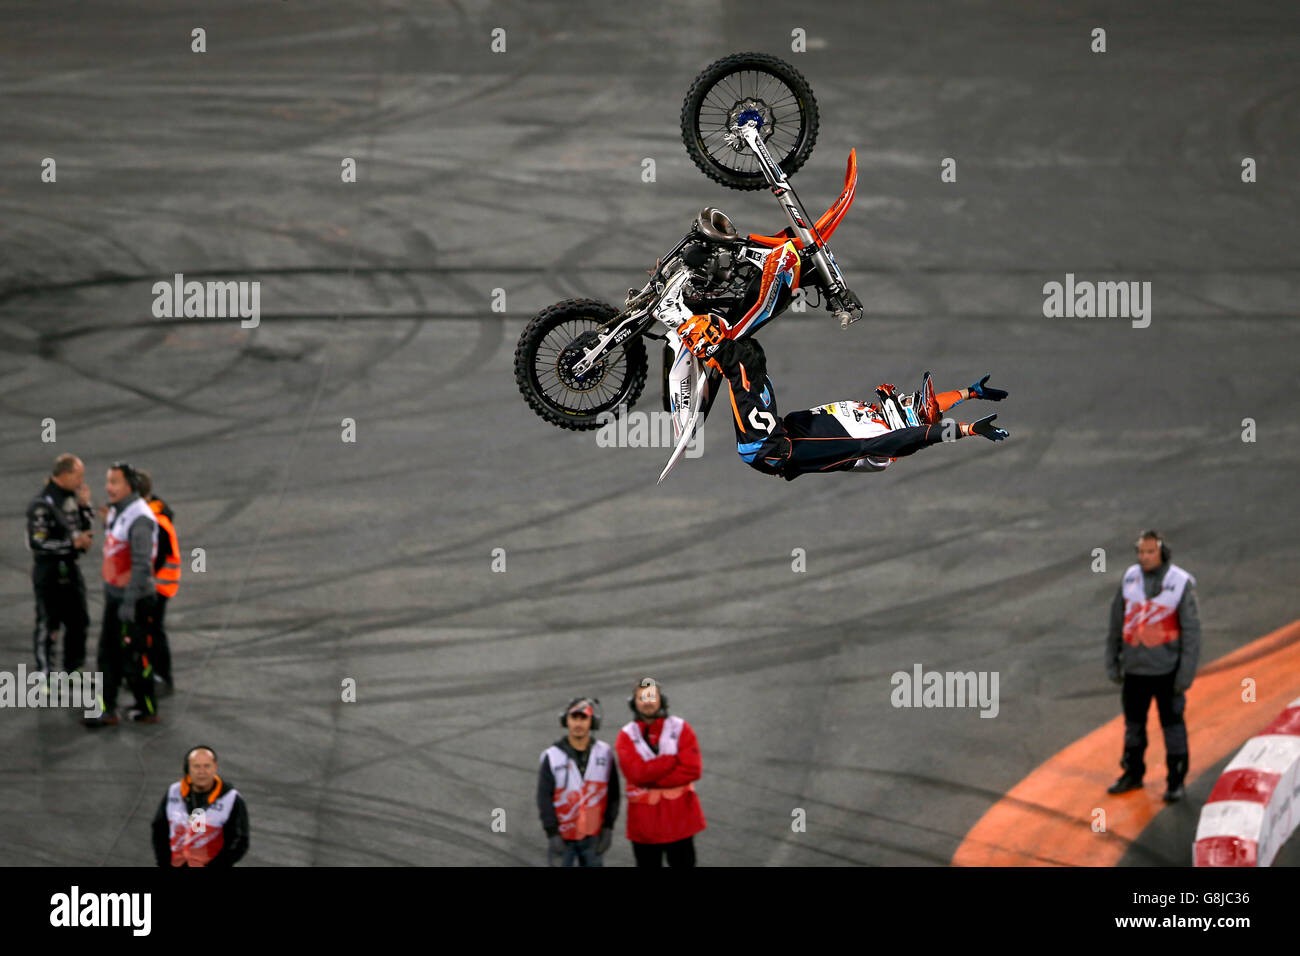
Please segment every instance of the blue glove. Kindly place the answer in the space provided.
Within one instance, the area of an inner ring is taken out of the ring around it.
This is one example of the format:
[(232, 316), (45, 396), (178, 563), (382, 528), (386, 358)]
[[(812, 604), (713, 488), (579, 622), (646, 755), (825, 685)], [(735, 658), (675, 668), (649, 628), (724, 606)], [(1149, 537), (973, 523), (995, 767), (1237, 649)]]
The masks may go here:
[(972, 434), (980, 435), (991, 441), (1002, 441), (1010, 435), (1008, 431), (992, 424), (997, 418), (996, 414), (979, 420), (970, 425)]
[(992, 401), (1000, 401), (1006, 398), (1009, 393), (1005, 390), (985, 385), (992, 373), (984, 375), (982, 379), (970, 386), (971, 397)]

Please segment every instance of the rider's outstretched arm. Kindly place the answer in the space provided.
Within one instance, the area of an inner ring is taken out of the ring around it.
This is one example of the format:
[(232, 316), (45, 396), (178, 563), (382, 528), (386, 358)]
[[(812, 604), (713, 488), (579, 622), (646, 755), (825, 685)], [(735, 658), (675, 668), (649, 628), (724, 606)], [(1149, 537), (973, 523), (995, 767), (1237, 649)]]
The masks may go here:
[(935, 397), (939, 405), (940, 412), (946, 412), (959, 403), (968, 399), (981, 399), (991, 401), (1000, 401), (1007, 397), (1009, 393), (1005, 390), (991, 386), (986, 383), (992, 374), (987, 374), (967, 388), (938, 393)]
[(956, 405), (970, 397), (970, 393), (969, 389), (960, 389), (950, 391), (940, 392), (935, 396), (938, 403), (940, 412), (946, 412)]
[(949, 421), (891, 429), (881, 424), (879, 434), (869, 437), (851, 436), (834, 416), (809, 410), (793, 412), (786, 416), (785, 423), (792, 445), (792, 453), (783, 470), (783, 476), (790, 479), (807, 473), (854, 470), (859, 462), (890, 460), (909, 456), (938, 443), (955, 441), (977, 434), (996, 441), (1006, 437), (1006, 432), (991, 425), (992, 416), (974, 424)]

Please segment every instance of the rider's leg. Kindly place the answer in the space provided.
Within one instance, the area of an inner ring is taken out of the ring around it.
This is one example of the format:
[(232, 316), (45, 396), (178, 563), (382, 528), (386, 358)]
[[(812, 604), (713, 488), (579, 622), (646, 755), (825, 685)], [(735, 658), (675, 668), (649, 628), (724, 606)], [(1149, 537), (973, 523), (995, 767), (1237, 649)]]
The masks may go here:
[(744, 461), (765, 474), (778, 475), (790, 455), (791, 444), (778, 411), (773, 387), (766, 373), (765, 357), (761, 346), (753, 339), (725, 341), (708, 362), (722, 372), (728, 388), (728, 402), (736, 435), (738, 453)]

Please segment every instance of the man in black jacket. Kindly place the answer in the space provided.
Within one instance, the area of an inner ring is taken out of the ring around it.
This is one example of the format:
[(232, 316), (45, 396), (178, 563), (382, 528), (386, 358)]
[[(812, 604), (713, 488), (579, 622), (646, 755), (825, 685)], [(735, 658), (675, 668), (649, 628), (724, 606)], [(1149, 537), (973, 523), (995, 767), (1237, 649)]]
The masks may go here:
[(1138, 561), (1127, 569), (1112, 604), (1106, 650), (1106, 667), (1109, 680), (1121, 684), (1125, 724), (1124, 754), (1120, 764), (1125, 773), (1108, 789), (1112, 795), (1141, 788), (1145, 771), (1146, 725), (1151, 698), (1155, 697), (1165, 741), (1168, 785), (1162, 799), (1173, 803), (1185, 795), (1184, 782), (1188, 769), (1188, 740), (1184, 719), (1185, 693), (1194, 680), (1199, 657), (1201, 632), (1195, 578), (1170, 561), (1170, 550), (1155, 530), (1143, 531), (1136, 543)]
[(215, 752), (211, 747), (200, 745), (190, 750), (184, 759), (182, 779), (170, 786), (156, 812), (152, 825), (152, 843), (158, 867), (232, 866), (244, 856), (249, 846), (249, 826), (246, 806), (239, 792), (218, 774), (218, 764)]
[(57, 457), (50, 477), (40, 494), (33, 498), (27, 509), (27, 542), (34, 559), (32, 577), (35, 594), (36, 616), (34, 643), (37, 670), (47, 673), (54, 669), (53, 650), (56, 632), (63, 630), (63, 669), (68, 672), (76, 671), (84, 662), (88, 614), (84, 580), (77, 563), (79, 557), (91, 547), (93, 520), (89, 491), (84, 479), (84, 465), (75, 455), (63, 454)]
[(589, 697), (577, 697), (560, 713), (559, 722), (568, 732), (541, 754), (537, 792), (539, 815), (548, 840), (548, 861), (550, 866), (601, 866), (603, 856), (610, 846), (619, 809), (620, 787), (614, 752), (608, 744), (593, 737), (592, 731), (600, 728), (600, 700)]

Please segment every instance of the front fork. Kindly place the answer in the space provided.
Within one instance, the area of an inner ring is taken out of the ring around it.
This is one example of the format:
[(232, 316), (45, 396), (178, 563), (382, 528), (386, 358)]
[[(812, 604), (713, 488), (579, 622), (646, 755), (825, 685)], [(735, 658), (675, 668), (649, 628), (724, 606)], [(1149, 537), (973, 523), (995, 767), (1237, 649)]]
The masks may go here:
[(801, 241), (805, 255), (812, 261), (824, 283), (828, 304), (843, 328), (863, 317), (863, 307), (857, 297), (848, 287), (830, 251), (815, 233), (811, 222), (784, 174), (769, 153), (759, 133), (757, 121), (751, 119), (742, 126), (733, 128), (733, 133), (741, 139), (757, 157), (764, 175), (786, 214), (794, 233)]

